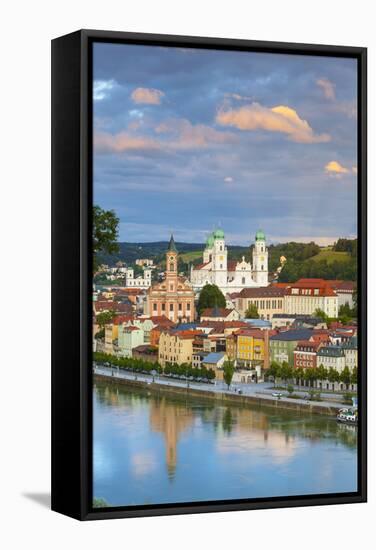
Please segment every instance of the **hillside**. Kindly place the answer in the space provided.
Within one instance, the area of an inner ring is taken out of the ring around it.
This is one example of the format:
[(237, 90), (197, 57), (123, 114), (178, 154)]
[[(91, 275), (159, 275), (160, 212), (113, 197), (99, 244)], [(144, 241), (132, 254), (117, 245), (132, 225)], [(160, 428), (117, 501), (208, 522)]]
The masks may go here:
[[(357, 277), (356, 240), (340, 239), (340, 246), (330, 246), (320, 248), (316, 243), (298, 243), (294, 242), (284, 243), (269, 246), (269, 272), (274, 272), (280, 264), (280, 256), (287, 257), (287, 262), (279, 278), (281, 282), (295, 281), (302, 277), (308, 277), (351, 280), (355, 281)], [(168, 241), (158, 241), (150, 243), (119, 243), (120, 251), (116, 254), (111, 256), (101, 254), (98, 258), (99, 262), (114, 266), (118, 260), (125, 262), (128, 266), (134, 264), (137, 258), (152, 258), (161, 271), (165, 269), (165, 253), (168, 246)], [(187, 275), (191, 264), (196, 265), (202, 262), (203, 244), (178, 242), (176, 246), (179, 252), (179, 270)], [(228, 258), (239, 260), (244, 256), (249, 262), (251, 258), (251, 247), (228, 245)]]

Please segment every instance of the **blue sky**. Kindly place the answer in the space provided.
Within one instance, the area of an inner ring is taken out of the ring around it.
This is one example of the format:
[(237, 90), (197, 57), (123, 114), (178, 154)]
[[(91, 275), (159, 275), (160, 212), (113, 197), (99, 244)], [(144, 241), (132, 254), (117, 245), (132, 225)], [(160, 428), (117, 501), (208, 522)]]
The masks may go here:
[(355, 59), (334, 58), (98, 43), (94, 45), (94, 201), (104, 208), (115, 210), (120, 219), (119, 240), (134, 242), (167, 240), (172, 231), (177, 241), (200, 242), (216, 227), (223, 227), (228, 244), (250, 244), (258, 227), (264, 229), (269, 242), (314, 240), (320, 244), (331, 243), (339, 237), (356, 237), (357, 122), (356, 117), (357, 68)]

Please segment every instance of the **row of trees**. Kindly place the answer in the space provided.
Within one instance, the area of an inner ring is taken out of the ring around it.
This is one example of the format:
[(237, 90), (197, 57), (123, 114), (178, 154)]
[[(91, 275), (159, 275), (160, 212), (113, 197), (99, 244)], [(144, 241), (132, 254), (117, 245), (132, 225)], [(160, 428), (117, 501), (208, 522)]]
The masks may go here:
[(307, 368), (307, 369), (291, 367), (286, 361), (281, 364), (276, 362), (272, 362), (269, 369), (265, 373), (265, 377), (273, 377), (274, 381), (281, 379), (286, 384), (293, 379), (297, 380), (298, 385), (301, 385), (303, 381), (308, 382), (312, 385), (318, 381), (327, 381), (331, 383), (341, 382), (347, 386), (350, 384), (356, 384), (358, 380), (358, 370), (355, 366), (352, 370), (347, 366), (340, 372), (333, 368), (328, 369), (321, 365), (315, 368)]
[(158, 362), (150, 362), (142, 359), (130, 357), (119, 357), (101, 352), (94, 352), (93, 357), (95, 362), (103, 364), (109, 364), (110, 366), (138, 373), (153, 374), (153, 372), (170, 376), (172, 375), (184, 378), (191, 378), (190, 377), (203, 379), (209, 381), (213, 380), (215, 377), (215, 373), (213, 369), (209, 369), (203, 366), (199, 368), (195, 367), (188, 363), (184, 363), (180, 365), (175, 363), (167, 364), (164, 369)]

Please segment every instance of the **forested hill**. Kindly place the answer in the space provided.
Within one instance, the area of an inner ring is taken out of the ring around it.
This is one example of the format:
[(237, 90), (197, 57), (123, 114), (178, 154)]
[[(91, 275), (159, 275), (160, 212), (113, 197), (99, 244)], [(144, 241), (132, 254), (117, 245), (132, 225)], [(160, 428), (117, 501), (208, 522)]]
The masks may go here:
[[(269, 271), (274, 272), (280, 263), (280, 257), (284, 256), (287, 260), (279, 279), (282, 282), (295, 281), (301, 277), (309, 277), (333, 279), (356, 280), (357, 276), (357, 239), (339, 239), (334, 246), (320, 247), (315, 242), (305, 243), (293, 242), (269, 245)], [(165, 253), (168, 246), (168, 241), (158, 241), (149, 243), (119, 243), (120, 251), (112, 256), (102, 254), (98, 256), (98, 262), (114, 266), (119, 259), (128, 265), (132, 265), (137, 258), (151, 258), (163, 270), (165, 266)], [(201, 263), (204, 245), (200, 243), (192, 243), (176, 242), (176, 246), (179, 252), (179, 270), (188, 273), (189, 265)], [(251, 261), (251, 247), (235, 246), (228, 245), (228, 258), (240, 260), (243, 255), (247, 261)]]

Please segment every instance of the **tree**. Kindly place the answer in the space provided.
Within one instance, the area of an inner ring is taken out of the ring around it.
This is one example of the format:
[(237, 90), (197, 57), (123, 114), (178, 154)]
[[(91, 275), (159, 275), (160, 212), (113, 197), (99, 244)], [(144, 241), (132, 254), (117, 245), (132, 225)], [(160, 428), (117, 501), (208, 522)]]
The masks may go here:
[(276, 378), (280, 377), (281, 370), (281, 366), (276, 361), (272, 361), (269, 368), (265, 373), (265, 377), (273, 377), (274, 381), (274, 385), (276, 385)]
[(215, 308), (213, 307), (224, 308), (226, 305), (226, 301), (224, 296), (220, 289), (214, 284), (206, 284), (202, 289), (200, 293), (198, 302), (197, 307), (198, 314), (201, 315), (202, 311), (207, 308)]
[(326, 313), (322, 310), (318, 308), (318, 309), (315, 310), (314, 315), (314, 316), (319, 318), (323, 320), (322, 321), (327, 323), (329, 320), (329, 318)]
[(108, 310), (110, 311), (105, 311), (100, 313), (96, 316), (96, 320), (100, 328), (102, 329), (104, 328), (106, 324), (110, 323), (116, 315), (116, 313), (112, 310)]
[(94, 206), (93, 211), (93, 235), (92, 240), (94, 264), (94, 269), (96, 269), (98, 261), (97, 258), (98, 253), (102, 253), (113, 254), (119, 251), (119, 246), (117, 242), (119, 220), (113, 210), (107, 211), (98, 206)]
[(322, 380), (321, 381), (329, 379), (328, 378), (328, 371), (321, 363), (317, 369), (317, 372), (318, 380)]
[(346, 365), (340, 374), (340, 381), (348, 386), (350, 384), (351, 378), (351, 374), (350, 370), (348, 366), (347, 367)]
[(351, 373), (351, 383), (353, 384), (357, 384), (358, 382), (358, 368), (356, 367), (354, 367)]
[(282, 381), (283, 379), (286, 385), (288, 383), (286, 382), (292, 378), (293, 378), (293, 369), (285, 360), (282, 364), (280, 374)]
[(328, 373), (328, 381), (332, 383), (339, 382), (340, 378), (340, 376), (337, 370), (332, 367), (330, 367)]
[(228, 360), (224, 362), (223, 369), (223, 378), (229, 389), (232, 381), (233, 376), (235, 371), (234, 362), (229, 360)]
[(301, 382), (304, 378), (304, 369), (301, 367), (299, 367), (294, 370), (294, 375), (296, 379), (298, 382), (298, 386), (302, 385), (301, 384)]
[(259, 319), (259, 315), (258, 310), (255, 304), (251, 303), (248, 307), (245, 313), (245, 318), (252, 319)]

